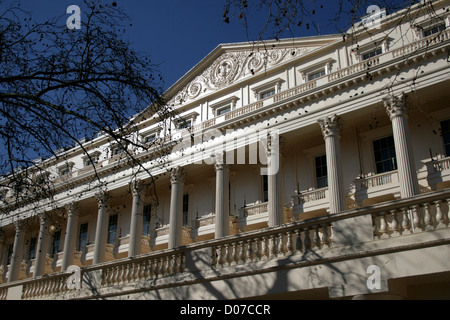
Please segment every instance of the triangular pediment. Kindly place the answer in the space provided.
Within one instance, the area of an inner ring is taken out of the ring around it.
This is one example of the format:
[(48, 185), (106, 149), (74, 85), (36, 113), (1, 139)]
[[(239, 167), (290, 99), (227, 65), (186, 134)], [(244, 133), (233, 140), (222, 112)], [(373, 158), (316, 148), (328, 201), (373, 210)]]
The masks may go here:
[(169, 105), (175, 107), (193, 101), (229, 86), (256, 75), (267, 72), (276, 67), (299, 59), (315, 52), (321, 48), (337, 41), (341, 36), (334, 35), (332, 36), (326, 36), (294, 39), (261, 43), (226, 44), (219, 46), (192, 69), (173, 86), (168, 91), (169, 97)]

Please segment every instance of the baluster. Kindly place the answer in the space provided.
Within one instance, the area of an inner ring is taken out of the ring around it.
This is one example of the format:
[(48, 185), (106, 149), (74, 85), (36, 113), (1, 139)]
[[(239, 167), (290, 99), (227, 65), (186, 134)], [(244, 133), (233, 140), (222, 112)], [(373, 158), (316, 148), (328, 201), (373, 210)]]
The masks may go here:
[(305, 227), (304, 230), (305, 237), (304, 240), (304, 250), (307, 251), (310, 249), (311, 249), (311, 244), (310, 235), (310, 231), (309, 227)]
[(409, 212), (407, 207), (402, 207), (401, 210), (402, 221), (401, 226), (402, 234), (411, 233), (411, 229), (409, 217)]
[(424, 203), (423, 208), (424, 206), (424, 229), (428, 231), (429, 230), (433, 230), (434, 228), (429, 206), (429, 203)]
[(212, 249), (212, 267), (215, 268), (217, 267), (218, 257), (217, 250), (217, 246), (213, 246)]
[(443, 222), (445, 225), (449, 225), (450, 221), (450, 198), (449, 198), (445, 200), (447, 205), (446, 215), (445, 213), (443, 217)]
[(221, 246), (220, 244), (219, 257), (219, 263), (221, 267), (223, 267), (225, 262), (225, 246), (223, 243)]
[(381, 238), (386, 234), (387, 226), (386, 219), (385, 214), (386, 216), (386, 212), (383, 211), (379, 216), (380, 221), (379, 232), (379, 233), (378, 237)]
[(233, 261), (234, 261), (233, 257), (234, 251), (234, 242), (232, 243), (228, 243), (227, 248), (227, 262), (229, 266), (232, 265)]
[(294, 254), (295, 250), (294, 244), (293, 241), (293, 232), (291, 229), (290, 231), (286, 231), (287, 245), (287, 251), (288, 251), (292, 254)]
[(277, 238), (275, 234), (271, 234), (270, 237), (272, 245), (271, 246), (271, 255), (272, 257), (276, 257), (278, 252), (277, 251), (278, 247), (277, 246)]
[(433, 203), (435, 203), (436, 211), (436, 217), (435, 215), (436, 223), (436, 228), (441, 227), (444, 225), (443, 215), (441, 205), (441, 200), (438, 200)]
[(257, 238), (256, 239), (256, 254), (255, 254), (257, 259), (260, 260), (262, 259), (263, 255), (263, 247), (262, 249), (263, 241), (264, 241), (262, 236)]
[(149, 262), (150, 266), (149, 264), (149, 279), (153, 279), (155, 276), (156, 265), (157, 263), (155, 258), (151, 258)]
[(413, 220), (414, 230), (416, 233), (416, 228), (420, 228), (421, 226), (419, 213), (418, 209), (419, 209), (418, 205), (414, 205), (413, 207), (412, 205), (412, 212)]
[(295, 230), (296, 236), (296, 250), (297, 250), (301, 252), (303, 252), (303, 245), (301, 237), (301, 229), (297, 229)]
[(313, 232), (313, 240), (312, 245), (320, 249), (320, 244), (321, 246), (320, 240), (318, 227), (320, 226), (316, 225), (315, 225), (312, 230)]
[(253, 241), (250, 237), (250, 239), (247, 239), (247, 256), (249, 260), (250, 258), (250, 261), (253, 261), (254, 259), (254, 252), (253, 245)]
[(390, 211), (391, 215), (391, 225), (389, 229), (390, 229), (390, 234), (392, 234), (396, 235), (396, 234), (398, 231), (398, 225), (396, 209), (393, 209)]
[(328, 228), (327, 223), (324, 223), (321, 225), (322, 229), (322, 246), (329, 247), (330, 247), (329, 237), (328, 232)]

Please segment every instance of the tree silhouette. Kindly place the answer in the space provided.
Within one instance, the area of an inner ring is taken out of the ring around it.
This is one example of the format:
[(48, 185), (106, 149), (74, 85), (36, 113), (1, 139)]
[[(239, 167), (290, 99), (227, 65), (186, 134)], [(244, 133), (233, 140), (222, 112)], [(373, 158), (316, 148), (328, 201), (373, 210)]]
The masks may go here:
[(134, 51), (124, 36), (129, 19), (114, 1), (111, 5), (104, 5), (86, 0), (83, 5), (79, 28), (69, 28), (69, 14), (43, 21), (34, 21), (32, 15), (20, 8), (20, 3), (14, 3), (0, 12), (0, 142), (1, 146), (0, 155), (0, 190), (13, 189), (16, 196), (26, 193), (27, 198), (43, 198), (51, 196), (53, 185), (36, 159), (60, 158), (66, 150), (76, 146), (84, 148), (83, 141), (91, 139), (99, 134), (106, 135), (124, 149), (133, 160), (137, 161), (128, 151), (130, 146), (148, 149), (150, 144), (144, 144), (132, 137), (133, 125), (132, 117), (146, 108), (154, 116), (166, 119), (174, 115), (162, 98), (163, 80), (157, 69), (146, 55)]

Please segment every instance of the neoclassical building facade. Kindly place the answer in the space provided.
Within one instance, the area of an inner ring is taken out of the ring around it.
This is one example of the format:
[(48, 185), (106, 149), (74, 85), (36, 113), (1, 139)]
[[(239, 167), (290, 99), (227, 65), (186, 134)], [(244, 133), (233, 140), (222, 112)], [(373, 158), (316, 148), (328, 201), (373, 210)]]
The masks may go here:
[[(0, 218), (0, 299), (237, 299), (241, 298), (306, 299), (399, 299), (450, 298), (450, 219), (449, 215), (450, 193), (450, 28), (449, 1), (432, 1), (386, 15), (377, 16), (376, 23), (358, 22), (347, 33), (255, 43), (236, 43), (219, 45), (164, 93), (178, 116), (163, 121), (146, 110), (130, 119), (130, 137), (141, 144), (122, 146), (102, 135), (79, 146), (62, 151), (61, 156), (36, 163), (39, 173), (53, 182), (55, 192), (53, 198), (35, 203), (28, 201)], [(5, 188), (0, 193), (3, 209), (10, 205), (15, 191)]]

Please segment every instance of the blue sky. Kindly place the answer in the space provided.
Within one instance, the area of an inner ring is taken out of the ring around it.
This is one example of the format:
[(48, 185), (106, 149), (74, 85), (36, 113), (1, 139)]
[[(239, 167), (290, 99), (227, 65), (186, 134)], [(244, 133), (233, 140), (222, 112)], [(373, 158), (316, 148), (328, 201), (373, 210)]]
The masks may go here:
[[(231, 18), (230, 24), (223, 22), (223, 16), (225, 0), (116, 0), (117, 5), (123, 9), (130, 17), (132, 25), (128, 29), (126, 33), (136, 50), (144, 52), (158, 65), (164, 80), (166, 89), (173, 84), (200, 61), (204, 57), (220, 44), (255, 40), (265, 19), (264, 13), (257, 10), (253, 10), (250, 17), (249, 28), (250, 33), (248, 38), (241, 20)], [(41, 21), (47, 17), (66, 15), (66, 10), (69, 5), (78, 5), (82, 8), (83, 0), (21, 0), (21, 8), (31, 12), (35, 19)], [(330, 1), (316, 0), (314, 5), (317, 9), (317, 13), (330, 15)], [(318, 35), (312, 27), (309, 31), (304, 28), (295, 31), (295, 36), (303, 36)], [(326, 28), (322, 26), (322, 34), (336, 33), (336, 29), (332, 27)], [(113, 0), (103, 0), (102, 2), (113, 4)], [(11, 2), (7, 0), (2, 4)], [(321, 3), (328, 3), (326, 6)]]

